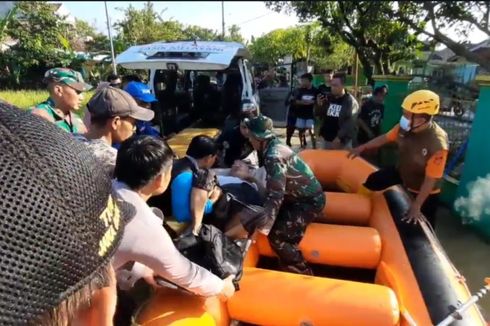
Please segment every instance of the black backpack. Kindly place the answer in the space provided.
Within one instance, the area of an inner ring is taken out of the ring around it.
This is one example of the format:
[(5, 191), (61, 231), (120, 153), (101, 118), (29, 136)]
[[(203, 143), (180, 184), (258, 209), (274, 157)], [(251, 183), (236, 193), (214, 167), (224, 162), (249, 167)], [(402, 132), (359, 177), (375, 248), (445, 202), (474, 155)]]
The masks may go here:
[(251, 241), (247, 239), (241, 240), (233, 240), (226, 236), (223, 232), (213, 225), (202, 224), (199, 235), (195, 236), (190, 230), (177, 237), (174, 242), (178, 250), (186, 257), (193, 262), (207, 269), (222, 279), (235, 274), (234, 283), (236, 290), (239, 289), (238, 283), (242, 276), (243, 270), (243, 260)]

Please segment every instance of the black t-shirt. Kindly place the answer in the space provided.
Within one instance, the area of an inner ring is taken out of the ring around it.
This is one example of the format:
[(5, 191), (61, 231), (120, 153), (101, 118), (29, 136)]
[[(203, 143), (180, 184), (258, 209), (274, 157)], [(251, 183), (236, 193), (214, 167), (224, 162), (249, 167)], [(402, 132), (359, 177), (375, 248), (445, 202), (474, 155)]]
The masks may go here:
[(223, 132), (218, 138), (216, 142), (223, 145), (224, 155), (224, 162), (226, 166), (231, 167), (235, 160), (239, 160), (242, 159), (248, 155), (254, 150), (248, 139), (241, 134), (239, 125)]
[(353, 118), (357, 119), (358, 105), (350, 93), (346, 93), (340, 97), (335, 97), (331, 94), (327, 97), (328, 101), (328, 107), (323, 122), (320, 133), (323, 138), (327, 141), (333, 141), (337, 136), (342, 127), (343, 135), (342, 139), (346, 137), (352, 139), (357, 131), (353, 123)]
[(381, 121), (384, 115), (384, 106), (382, 103), (378, 103), (372, 99), (367, 100), (361, 108), (359, 118), (363, 120), (372, 131), (378, 136), (379, 132)]
[(301, 88), (297, 89), (297, 94), (295, 100), (309, 100), (313, 101), (313, 104), (309, 105), (294, 105), (296, 106), (295, 110), (297, 118), (304, 119), (313, 119), (314, 117), (313, 111), (314, 107), (314, 102), (318, 93), (318, 90), (313, 87), (309, 89)]

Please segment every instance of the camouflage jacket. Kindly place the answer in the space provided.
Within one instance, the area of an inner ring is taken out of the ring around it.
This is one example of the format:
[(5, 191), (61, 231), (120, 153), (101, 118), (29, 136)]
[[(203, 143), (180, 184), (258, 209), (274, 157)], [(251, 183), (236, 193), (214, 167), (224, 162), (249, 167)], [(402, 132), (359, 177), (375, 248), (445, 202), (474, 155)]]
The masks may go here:
[(322, 187), (309, 167), (298, 155), (287, 146), (282, 144), (278, 138), (273, 138), (267, 143), (263, 152), (264, 164), (267, 173), (266, 186), (267, 191), (265, 203), (265, 212), (269, 219), (275, 220), (282, 204), (304, 205), (306, 209), (311, 209), (319, 211), (325, 206), (325, 198)]

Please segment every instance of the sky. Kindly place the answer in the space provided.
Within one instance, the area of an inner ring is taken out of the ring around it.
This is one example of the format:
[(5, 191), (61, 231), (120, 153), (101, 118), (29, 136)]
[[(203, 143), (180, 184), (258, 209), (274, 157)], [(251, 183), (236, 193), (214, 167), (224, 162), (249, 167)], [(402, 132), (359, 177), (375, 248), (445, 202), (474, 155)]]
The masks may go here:
[[(258, 37), (271, 31), (278, 28), (285, 28), (296, 25), (300, 22), (294, 14), (290, 16), (285, 14), (276, 13), (266, 8), (265, 4), (261, 1), (251, 2), (253, 1), (224, 1), (224, 9), (225, 27), (234, 24), (240, 25), (242, 35), (248, 40), (253, 36)], [(173, 19), (189, 25), (197, 25), (219, 31), (222, 31), (222, 27), (221, 1), (208, 1), (204, 2), (184, 1), (169, 1), (161, 2), (153, 1), (154, 9), (161, 14), (162, 18), (166, 20)], [(107, 34), (107, 29), (104, 2), (89, 1), (85, 2), (77, 1), (64, 1), (62, 5), (75, 17), (84, 20), (96, 26), (99, 31)], [(116, 2), (107, 2), (111, 22), (115, 22), (123, 17), (123, 12), (117, 8), (126, 8), (131, 4), (134, 8), (142, 9), (145, 2), (132, 1), (130, 2), (118, 1)]]
[[(294, 14), (277, 13), (267, 9), (263, 1), (224, 1), (225, 28), (235, 23), (240, 26), (242, 35), (248, 40), (253, 36), (258, 37), (275, 29), (290, 27), (299, 24), (299, 19)], [(221, 1), (167, 1), (163, 2), (153, 1), (154, 9), (166, 20), (173, 19), (189, 25), (197, 25), (215, 30), (221, 31)], [(107, 35), (107, 30), (104, 1), (64, 1), (62, 5), (75, 17), (84, 20), (96, 26), (99, 31)], [(139, 9), (143, 8), (145, 1), (122, 1), (112, 2), (108, 1), (107, 4), (111, 22), (115, 22), (123, 17), (122, 9), (130, 5)], [(470, 33), (469, 41), (476, 44), (486, 39), (487, 35), (476, 29)], [(448, 36), (458, 41), (465, 41), (449, 30)], [(423, 40), (427, 36), (422, 36)]]

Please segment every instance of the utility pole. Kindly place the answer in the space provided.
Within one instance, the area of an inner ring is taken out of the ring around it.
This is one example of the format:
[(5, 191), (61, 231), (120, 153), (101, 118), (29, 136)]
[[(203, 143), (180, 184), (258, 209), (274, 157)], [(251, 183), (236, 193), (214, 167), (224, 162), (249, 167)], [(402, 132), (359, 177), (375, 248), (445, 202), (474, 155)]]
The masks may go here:
[(223, 42), (225, 38), (225, 29), (224, 12), (224, 1), (221, 1), (222, 21), (222, 38)]
[(104, 1), (106, 17), (108, 31), (108, 35), (110, 40), (111, 51), (112, 61), (113, 73), (116, 74), (117, 74), (114, 49), (113, 42), (110, 25), (110, 21), (108, 12), (107, 3), (108, 2)]

